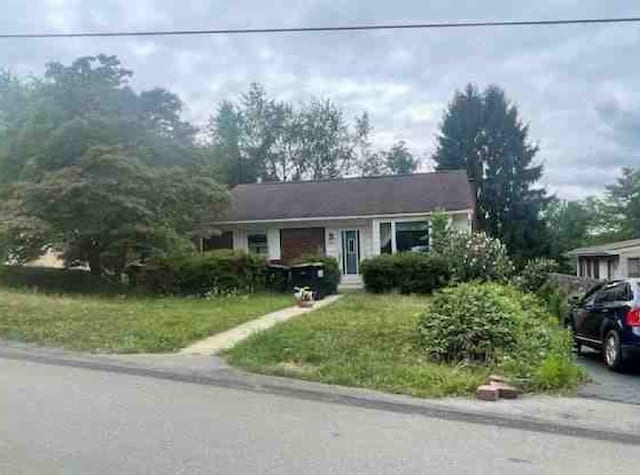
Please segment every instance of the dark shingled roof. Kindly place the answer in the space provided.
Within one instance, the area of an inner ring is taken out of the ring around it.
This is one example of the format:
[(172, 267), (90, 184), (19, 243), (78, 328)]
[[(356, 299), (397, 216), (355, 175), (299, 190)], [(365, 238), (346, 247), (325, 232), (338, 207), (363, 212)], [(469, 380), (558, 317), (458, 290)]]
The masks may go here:
[(230, 191), (230, 204), (226, 214), (218, 221), (254, 221), (322, 217), (341, 217), (430, 212), (439, 209), (450, 211), (474, 209), (474, 201), (472, 188), (464, 171), (450, 171), (446, 172), (426, 173), (406, 175), (319, 181), (249, 184), (238, 185)]

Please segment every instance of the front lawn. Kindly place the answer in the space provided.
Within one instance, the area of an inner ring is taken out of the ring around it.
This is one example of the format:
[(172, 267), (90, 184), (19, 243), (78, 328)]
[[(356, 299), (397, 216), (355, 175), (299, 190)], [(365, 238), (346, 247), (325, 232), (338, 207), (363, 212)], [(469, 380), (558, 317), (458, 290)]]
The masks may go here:
[(268, 374), (294, 377), (327, 383), (370, 388), (422, 397), (434, 397), (471, 394), (486, 377), (489, 370), (481, 367), (460, 365), (454, 366), (432, 363), (415, 343), (418, 316), (425, 308), (426, 298), (390, 295), (349, 294), (335, 304), (286, 322), (246, 340), (227, 352), (228, 362), (248, 370)]
[(246, 296), (219, 297), (210, 299), (119, 297), (61, 296), (40, 294), (36, 292), (0, 289), (0, 338), (61, 347), (74, 350), (117, 353), (160, 352), (170, 352), (175, 351), (195, 341), (231, 328), (261, 315), (292, 305), (292, 296), (284, 295), (258, 294)]

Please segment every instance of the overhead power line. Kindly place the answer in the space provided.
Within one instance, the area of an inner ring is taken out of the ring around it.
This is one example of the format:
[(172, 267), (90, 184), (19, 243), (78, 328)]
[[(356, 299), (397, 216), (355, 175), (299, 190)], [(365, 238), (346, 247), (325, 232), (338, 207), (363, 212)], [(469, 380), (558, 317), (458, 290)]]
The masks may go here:
[(454, 22), (403, 24), (384, 24), (307, 27), (217, 29), (146, 31), (85, 32), (67, 33), (6, 33), (0, 34), (0, 39), (56, 38), (99, 37), (125, 37), (158, 36), (216, 35), (300, 33), (384, 30), (435, 29), (456, 28), (514, 27), (601, 24), (626, 23), (633, 23), (640, 22), (640, 17), (615, 17), (613, 18), (561, 19), (547, 20)]

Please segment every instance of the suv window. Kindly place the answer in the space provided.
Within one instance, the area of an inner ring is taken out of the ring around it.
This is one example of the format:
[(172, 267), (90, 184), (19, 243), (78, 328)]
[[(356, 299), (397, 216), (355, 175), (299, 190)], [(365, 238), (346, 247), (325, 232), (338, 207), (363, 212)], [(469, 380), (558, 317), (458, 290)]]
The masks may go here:
[(622, 301), (627, 301), (632, 299), (631, 293), (631, 289), (628, 283), (624, 282), (613, 284), (604, 288), (597, 294), (595, 299), (595, 303), (608, 303)]

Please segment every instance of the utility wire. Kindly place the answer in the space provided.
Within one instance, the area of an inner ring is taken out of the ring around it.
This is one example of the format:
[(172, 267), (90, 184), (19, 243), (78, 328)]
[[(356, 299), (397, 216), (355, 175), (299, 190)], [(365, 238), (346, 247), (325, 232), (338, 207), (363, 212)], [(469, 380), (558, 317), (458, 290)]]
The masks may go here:
[(6, 33), (0, 34), (0, 39), (56, 38), (103, 37), (171, 36), (202, 35), (264, 34), (293, 33), (328, 32), (386, 30), (433, 29), (456, 28), (514, 27), (601, 24), (626, 23), (635, 23), (640, 22), (640, 17), (614, 17), (612, 18), (562, 19), (548, 20), (502, 21), (454, 22), (405, 24), (386, 24), (314, 27), (216, 29), (147, 31), (93, 32), (59, 33)]

